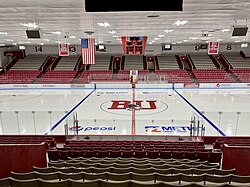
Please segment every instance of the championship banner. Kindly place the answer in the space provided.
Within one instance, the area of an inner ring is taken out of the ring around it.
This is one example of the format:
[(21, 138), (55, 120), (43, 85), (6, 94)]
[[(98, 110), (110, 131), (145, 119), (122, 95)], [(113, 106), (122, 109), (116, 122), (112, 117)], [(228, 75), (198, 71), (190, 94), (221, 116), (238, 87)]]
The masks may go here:
[(219, 42), (209, 42), (208, 50), (208, 54), (218, 54), (219, 52)]
[(145, 51), (146, 47), (147, 40), (147, 36), (139, 36), (129, 37), (123, 36), (121, 37), (122, 41), (122, 44), (124, 52), (124, 55), (143, 55)]
[(60, 43), (59, 46), (59, 56), (69, 56), (69, 47), (68, 43)]
[(63, 33), (60, 35), (58, 35), (58, 39), (59, 43), (58, 47), (59, 49), (59, 56), (69, 56), (69, 50), (68, 37), (68, 33), (66, 32), (64, 33)]

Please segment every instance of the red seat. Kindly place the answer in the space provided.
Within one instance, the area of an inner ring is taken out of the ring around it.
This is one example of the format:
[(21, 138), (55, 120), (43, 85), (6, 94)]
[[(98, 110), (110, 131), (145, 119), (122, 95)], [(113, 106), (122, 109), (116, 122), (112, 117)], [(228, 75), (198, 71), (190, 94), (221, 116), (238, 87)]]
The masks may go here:
[(137, 158), (145, 158), (146, 156), (146, 152), (144, 151), (137, 151), (137, 149), (134, 153), (134, 157)]
[(134, 152), (130, 151), (123, 151), (122, 153), (122, 157), (127, 158), (135, 157), (134, 156)]
[(172, 158), (171, 151), (161, 151), (160, 154), (160, 158), (167, 159), (171, 159)]
[(153, 159), (159, 158), (159, 151), (147, 151), (147, 157)]
[(221, 163), (222, 153), (223, 152), (211, 152), (209, 158), (208, 162), (209, 161), (211, 163), (219, 163), (220, 164)]

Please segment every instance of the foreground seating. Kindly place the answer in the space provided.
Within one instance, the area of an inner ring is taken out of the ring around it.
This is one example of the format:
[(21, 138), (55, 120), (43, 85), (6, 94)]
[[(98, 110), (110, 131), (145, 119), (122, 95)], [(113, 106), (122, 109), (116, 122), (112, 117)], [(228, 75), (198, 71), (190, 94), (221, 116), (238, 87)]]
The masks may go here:
[(169, 175), (162, 175), (157, 173), (147, 174), (143, 174), (127, 173), (122, 175), (110, 173), (91, 174), (87, 174), (82, 172), (74, 174), (66, 174), (58, 172), (48, 174), (44, 174), (36, 172), (24, 174), (18, 174), (12, 173), (12, 177), (0, 180), (0, 186), (39, 186), (73, 186), (75, 182), (77, 185), (98, 187), (103, 186), (114, 185), (118, 187), (119, 185), (128, 187), (140, 185), (153, 186), (167, 186), (204, 186), (226, 186), (235, 185), (240, 186), (244, 185), (249, 186), (250, 182), (250, 176), (246, 176), (244, 177), (231, 174), (229, 175), (221, 176), (205, 174), (199, 175), (191, 175), (193, 176), (183, 174)]

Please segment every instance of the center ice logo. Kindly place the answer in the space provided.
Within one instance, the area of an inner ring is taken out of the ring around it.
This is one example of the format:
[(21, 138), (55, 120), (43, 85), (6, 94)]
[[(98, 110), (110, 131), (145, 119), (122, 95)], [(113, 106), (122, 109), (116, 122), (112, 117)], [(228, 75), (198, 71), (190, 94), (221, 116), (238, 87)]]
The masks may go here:
[[(142, 100), (135, 100), (134, 103), (135, 105), (140, 106), (140, 110), (153, 110), (157, 109), (156, 102), (156, 100), (146, 100), (145, 102)], [(113, 100), (111, 101), (112, 103), (111, 107), (107, 108), (110, 110), (123, 110), (129, 108), (129, 106), (131, 103), (131, 101), (125, 100)]]
[(139, 100), (134, 100), (134, 102), (131, 102), (131, 100), (123, 99), (119, 99), (121, 100), (112, 100), (105, 102), (100, 105), (100, 108), (104, 111), (113, 114), (120, 115), (131, 116), (131, 110), (127, 110), (130, 108), (131, 104), (135, 105), (137, 107), (136, 112), (136, 116), (148, 115), (157, 114), (163, 112), (167, 110), (168, 106), (167, 104), (161, 101), (155, 100), (143, 100), (137, 99)]
[(167, 126), (161, 125), (163, 126), (145, 126), (145, 132), (178, 132), (183, 133), (190, 132), (190, 127), (188, 126)]

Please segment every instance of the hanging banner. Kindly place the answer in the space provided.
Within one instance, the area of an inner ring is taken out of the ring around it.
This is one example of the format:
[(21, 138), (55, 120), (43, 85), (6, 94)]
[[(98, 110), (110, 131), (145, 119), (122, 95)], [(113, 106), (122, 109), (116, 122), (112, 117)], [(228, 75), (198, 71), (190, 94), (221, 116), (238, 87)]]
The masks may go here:
[(208, 53), (209, 54), (218, 54), (219, 52), (219, 42), (211, 42), (213, 41), (209, 42)]
[(124, 51), (124, 55), (143, 55), (145, 51), (146, 47), (147, 40), (147, 36), (139, 36), (129, 37), (123, 36), (121, 37), (123, 49)]
[(68, 43), (60, 43), (59, 46), (59, 56), (69, 56), (69, 47)]
[(69, 56), (69, 49), (68, 36), (69, 36), (68, 32), (64, 32), (60, 35), (58, 35), (59, 47), (58, 45), (59, 51), (59, 56)]

